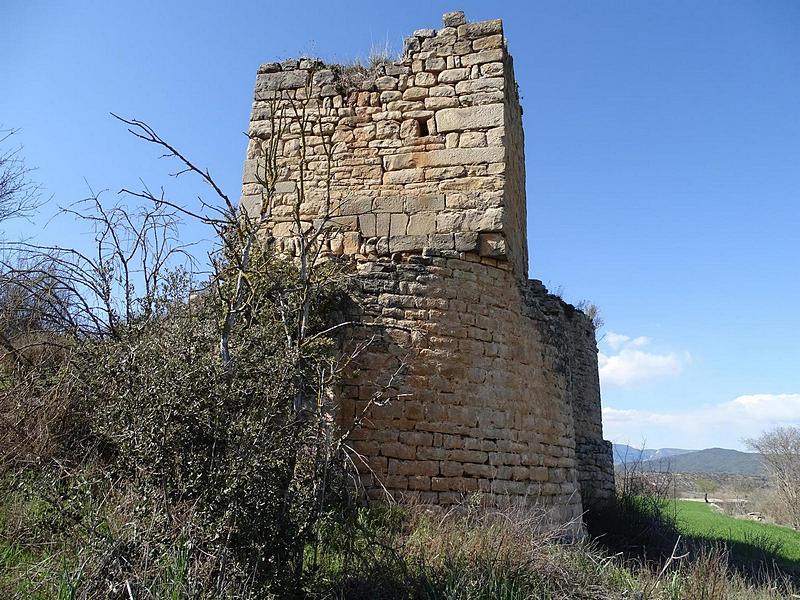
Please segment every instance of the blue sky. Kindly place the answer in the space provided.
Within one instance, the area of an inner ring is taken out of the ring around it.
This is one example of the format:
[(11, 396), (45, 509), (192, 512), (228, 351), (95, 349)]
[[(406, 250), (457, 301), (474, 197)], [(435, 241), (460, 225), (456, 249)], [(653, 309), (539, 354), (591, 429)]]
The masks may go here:
[[(414, 29), (441, 26), (441, 13), (462, 8), (470, 21), (503, 17), (524, 105), (531, 274), (574, 301), (588, 299), (600, 306), (605, 323), (600, 355), (607, 438), (652, 447), (741, 447), (741, 439), (772, 425), (800, 422), (800, 243), (800, 3), (792, 1), (652, 1), (406, 2), (401, 11), (379, 2), (45, 2), (0, 0), (0, 124), (17, 128), (27, 161), (56, 203), (65, 204), (88, 195), (84, 177), (95, 189), (137, 187), (139, 178), (188, 199), (194, 189), (168, 178), (169, 167), (109, 117), (109, 111), (146, 120), (210, 171), (232, 196), (238, 195), (255, 70), (260, 63), (309, 53), (331, 61), (350, 61), (388, 43), (395, 50)], [(7, 228), (6, 236), (36, 233), (49, 241), (79, 244), (81, 231), (58, 220), (42, 231), (44, 221)]]

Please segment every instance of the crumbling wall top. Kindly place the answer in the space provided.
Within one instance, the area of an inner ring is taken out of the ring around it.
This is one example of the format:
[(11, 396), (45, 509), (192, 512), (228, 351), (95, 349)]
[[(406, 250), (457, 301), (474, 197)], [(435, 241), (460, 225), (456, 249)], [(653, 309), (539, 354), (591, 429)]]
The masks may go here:
[[(472, 252), (491, 264), (512, 270), (522, 279), (527, 278), (527, 245), (525, 237), (524, 167), (522, 163), (522, 125), (512, 62), (506, 48), (501, 19), (467, 24), (462, 12), (446, 13), (442, 30), (420, 29), (406, 39), (401, 60), (367, 68), (325, 64), (309, 58), (261, 65), (257, 77), (243, 192), (244, 207), (263, 206), (264, 177), (258, 177), (272, 154), (276, 157), (277, 183), (270, 201), (269, 229), (280, 245), (289, 250), (299, 227), (313, 227), (323, 221), (333, 223), (340, 231), (330, 239), (330, 252), (368, 259), (398, 252), (436, 251), (455, 255)], [(304, 181), (299, 224), (294, 207), (298, 199), (297, 180)]]

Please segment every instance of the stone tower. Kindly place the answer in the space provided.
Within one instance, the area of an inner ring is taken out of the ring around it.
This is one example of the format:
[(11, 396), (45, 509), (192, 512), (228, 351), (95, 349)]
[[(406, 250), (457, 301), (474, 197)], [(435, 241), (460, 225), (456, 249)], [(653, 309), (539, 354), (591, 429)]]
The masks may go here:
[(332, 223), (334, 234), (325, 239), (325, 252), (351, 261), (353, 315), (363, 324), (349, 332), (349, 341), (373, 340), (340, 390), (341, 423), (360, 423), (350, 436), (365, 486), (371, 496), (414, 497), (429, 503), (452, 504), (477, 491), (488, 505), (535, 504), (545, 508), (554, 522), (568, 522), (615, 492), (610, 444), (603, 440), (594, 326), (586, 315), (547, 291), (538, 279), (529, 281), (522, 112), (501, 20), (467, 23), (462, 12), (444, 14), (444, 28), (416, 30), (406, 41), (402, 60), (367, 69), (325, 65), (310, 59), (261, 65), (257, 78), (241, 204), (249, 210), (261, 205), (266, 163), (272, 165), (274, 188), (266, 228), (280, 251), (291, 254), (296, 250), (298, 226), (306, 230)]

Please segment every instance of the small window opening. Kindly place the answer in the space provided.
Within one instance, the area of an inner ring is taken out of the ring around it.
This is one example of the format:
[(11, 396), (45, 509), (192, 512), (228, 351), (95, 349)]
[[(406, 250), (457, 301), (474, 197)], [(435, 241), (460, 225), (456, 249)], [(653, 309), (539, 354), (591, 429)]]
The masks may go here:
[(417, 123), (418, 127), (417, 128), (419, 137), (425, 137), (430, 135), (428, 125), (427, 119), (417, 119)]

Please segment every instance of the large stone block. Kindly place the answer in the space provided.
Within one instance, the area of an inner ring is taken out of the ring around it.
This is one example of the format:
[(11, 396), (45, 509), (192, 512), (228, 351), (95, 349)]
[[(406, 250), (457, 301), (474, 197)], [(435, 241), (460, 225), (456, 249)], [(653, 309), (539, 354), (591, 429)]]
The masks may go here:
[(462, 65), (466, 66), (479, 65), (485, 63), (497, 62), (503, 60), (503, 49), (489, 49), (487, 50), (482, 50), (479, 52), (467, 55), (461, 58)]
[(501, 77), (486, 77), (483, 78), (458, 82), (456, 85), (456, 92), (459, 94), (474, 94), (480, 92), (502, 91), (504, 83), (504, 79)]
[(466, 68), (456, 68), (443, 71), (439, 73), (438, 78), (439, 83), (452, 83), (461, 81), (469, 78), (470, 74), (470, 69), (465, 67)]
[(496, 257), (504, 257), (507, 253), (506, 242), (504, 237), (498, 233), (483, 233), (479, 235), (479, 252), (481, 256)]
[(404, 202), (401, 196), (394, 195), (392, 196), (383, 196), (376, 198), (373, 203), (373, 210), (377, 213), (396, 213), (404, 211)]
[(428, 96), (428, 89), (424, 87), (410, 87), (403, 92), (403, 100), (407, 101), (412, 100), (420, 100)]
[(503, 30), (502, 19), (496, 19), (494, 20), (463, 24), (458, 27), (458, 34), (459, 38), (469, 39), (473, 40), (479, 38), (495, 34), (502, 34)]
[(284, 71), (259, 74), (257, 77), (256, 88), (256, 96), (261, 92), (269, 92), (281, 90), (296, 89), (304, 87), (308, 80), (308, 74), (306, 71), (297, 70), (293, 71)]
[(388, 171), (384, 173), (383, 180), (383, 184), (395, 184), (399, 185), (423, 181), (424, 179), (424, 172), (419, 169), (411, 168), (394, 171)]
[(377, 235), (376, 220), (376, 214), (363, 214), (358, 216), (358, 224), (361, 234), (366, 237), (373, 237)]
[(415, 157), (417, 164), (432, 167), (439, 167), (484, 164), (488, 163), (501, 162), (504, 157), (504, 148), (453, 148), (447, 149), (430, 151)]
[(500, 232), (503, 228), (503, 220), (505, 212), (504, 206), (482, 209), (470, 209), (466, 211), (463, 224), (465, 229), (469, 231), (492, 232)]
[(476, 250), (478, 246), (478, 232), (456, 232), (454, 235), (455, 250), (465, 252), (471, 252)]
[(393, 171), (412, 168), (416, 165), (413, 160), (413, 155), (410, 153), (405, 153), (401, 154), (396, 154), (383, 157), (384, 167), (386, 171)]
[(406, 234), (409, 220), (409, 216), (404, 213), (393, 213), (390, 218), (390, 231), (392, 236), (398, 235), (402, 236)]
[(372, 199), (368, 197), (362, 197), (360, 198), (346, 198), (340, 202), (338, 212), (342, 215), (358, 215), (368, 213), (372, 211), (373, 203)]
[(436, 122), (437, 130), (441, 133), (452, 131), (462, 131), (476, 129), (494, 128), (504, 124), (504, 108), (502, 104), (493, 104), (488, 105), (459, 108), (442, 109), (436, 112)]
[(260, 161), (257, 159), (249, 159), (244, 162), (243, 177), (243, 184), (257, 183), (258, 179), (257, 174), (260, 167)]
[(387, 91), (396, 90), (398, 81), (396, 77), (386, 76), (376, 78), (375, 83), (376, 88), (381, 91)]
[(435, 233), (436, 229), (435, 213), (431, 212), (420, 212), (410, 215), (407, 230), (408, 235), (425, 235)]
[(455, 11), (451, 12), (448, 12), (443, 15), (443, 22), (444, 26), (448, 28), (453, 27), (453, 28), (458, 27), (466, 23), (465, 13), (462, 11)]
[(458, 107), (459, 103), (457, 98), (451, 97), (429, 97), (424, 100), (426, 109), (435, 110), (446, 108)]
[(445, 207), (445, 199), (443, 195), (439, 194), (434, 194), (427, 193), (405, 197), (405, 207), (407, 212), (412, 214), (421, 211), (442, 211)]
[(496, 34), (474, 40), (473, 45), (473, 49), (476, 51), (487, 49), (493, 49), (502, 48), (503, 46), (504, 39), (502, 34)]
[(430, 248), (437, 250), (455, 250), (454, 234), (438, 234), (428, 235), (428, 244)]
[(427, 236), (421, 235), (400, 235), (396, 236), (392, 235), (389, 239), (389, 252), (404, 252), (417, 250), (421, 250), (425, 247), (427, 240)]

